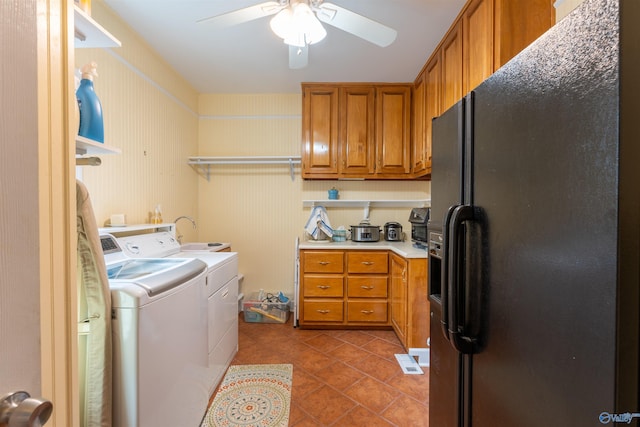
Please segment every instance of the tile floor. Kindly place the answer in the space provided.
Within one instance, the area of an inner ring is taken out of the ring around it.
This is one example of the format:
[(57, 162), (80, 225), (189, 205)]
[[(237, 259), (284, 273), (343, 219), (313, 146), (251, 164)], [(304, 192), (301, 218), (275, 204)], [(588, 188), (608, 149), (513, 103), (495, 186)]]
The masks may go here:
[(405, 375), (393, 355), (397, 353), (406, 353), (393, 331), (335, 330), (305, 330), (292, 327), (291, 318), (287, 324), (248, 323), (243, 320), (241, 312), (239, 322), (239, 351), (231, 364), (290, 363), (294, 366), (291, 409), (289, 423), (293, 427), (320, 426), (371, 427), (384, 426), (415, 427), (428, 426), (429, 379), (428, 368), (423, 368), (425, 375)]

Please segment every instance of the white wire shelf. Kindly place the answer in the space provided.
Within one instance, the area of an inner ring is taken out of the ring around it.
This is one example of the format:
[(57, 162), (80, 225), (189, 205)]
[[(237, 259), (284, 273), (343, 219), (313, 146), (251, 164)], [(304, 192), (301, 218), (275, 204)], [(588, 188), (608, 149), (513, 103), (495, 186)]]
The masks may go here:
[(211, 165), (273, 165), (280, 164), (289, 165), (291, 180), (295, 180), (295, 173), (294, 168), (301, 163), (301, 156), (229, 156), (225, 157), (189, 157), (188, 163), (195, 168), (206, 177), (207, 181), (210, 181), (211, 169)]

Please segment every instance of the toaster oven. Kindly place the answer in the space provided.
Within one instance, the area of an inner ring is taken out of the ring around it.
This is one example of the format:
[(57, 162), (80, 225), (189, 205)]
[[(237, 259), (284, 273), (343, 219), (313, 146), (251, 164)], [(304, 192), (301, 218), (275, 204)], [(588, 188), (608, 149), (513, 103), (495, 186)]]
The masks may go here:
[(416, 243), (420, 245), (427, 246), (428, 240), (427, 223), (429, 219), (430, 213), (430, 208), (413, 208), (410, 215), (409, 220), (411, 224), (411, 240)]

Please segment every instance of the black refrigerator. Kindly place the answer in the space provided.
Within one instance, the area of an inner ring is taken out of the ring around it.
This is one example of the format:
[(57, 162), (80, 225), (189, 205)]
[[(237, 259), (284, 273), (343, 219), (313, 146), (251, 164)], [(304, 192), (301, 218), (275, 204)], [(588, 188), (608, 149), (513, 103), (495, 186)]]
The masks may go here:
[(640, 297), (640, 0), (588, 0), (433, 122), (433, 153), (429, 234), (429, 297), (431, 309), (430, 427), (511, 427), (640, 425), (639, 371)]

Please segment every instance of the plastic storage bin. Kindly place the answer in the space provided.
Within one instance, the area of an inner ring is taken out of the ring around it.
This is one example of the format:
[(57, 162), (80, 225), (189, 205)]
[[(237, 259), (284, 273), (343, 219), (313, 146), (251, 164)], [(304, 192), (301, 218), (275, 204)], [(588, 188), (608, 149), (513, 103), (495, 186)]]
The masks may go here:
[(271, 302), (267, 300), (262, 301), (258, 300), (258, 294), (251, 294), (248, 299), (243, 302), (243, 312), (245, 322), (262, 323), (286, 323), (290, 312), (289, 301), (285, 302)]

